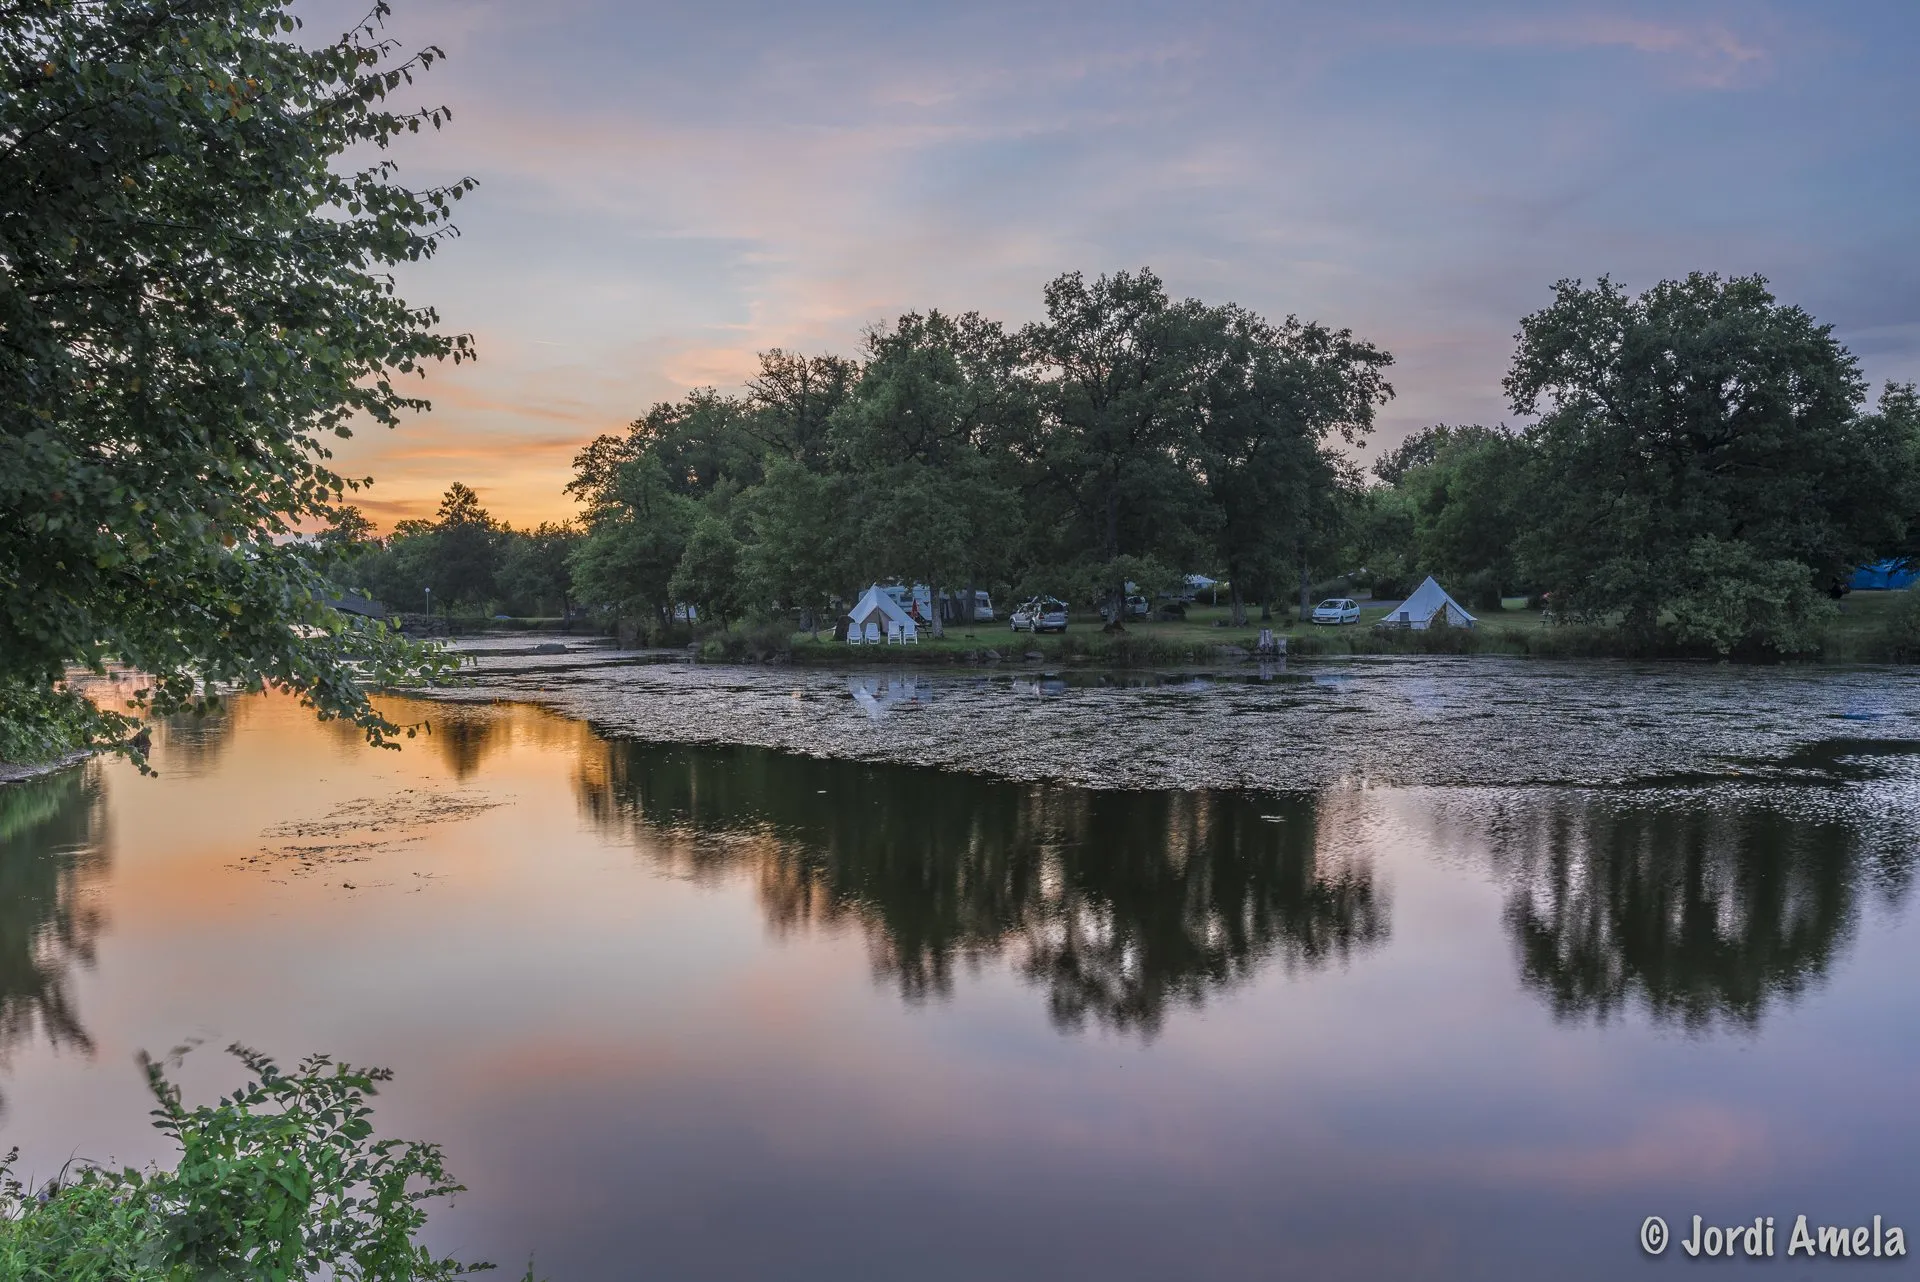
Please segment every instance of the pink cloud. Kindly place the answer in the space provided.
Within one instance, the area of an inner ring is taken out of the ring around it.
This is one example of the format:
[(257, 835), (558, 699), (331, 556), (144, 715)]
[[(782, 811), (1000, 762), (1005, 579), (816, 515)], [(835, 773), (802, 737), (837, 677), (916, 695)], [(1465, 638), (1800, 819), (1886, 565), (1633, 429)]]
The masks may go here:
[(1623, 49), (1671, 61), (1683, 83), (1710, 88), (1729, 88), (1749, 76), (1763, 71), (1771, 60), (1767, 49), (1722, 23), (1684, 24), (1655, 21), (1617, 14), (1587, 14), (1497, 21), (1444, 34), (1423, 27), (1422, 36), (1446, 43), (1481, 44), (1499, 47), (1563, 49)]

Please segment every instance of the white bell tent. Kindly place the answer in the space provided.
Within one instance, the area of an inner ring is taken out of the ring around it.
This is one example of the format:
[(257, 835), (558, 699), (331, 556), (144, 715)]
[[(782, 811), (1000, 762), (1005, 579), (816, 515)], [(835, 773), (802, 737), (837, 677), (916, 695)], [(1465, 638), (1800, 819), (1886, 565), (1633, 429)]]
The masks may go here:
[[(877, 584), (869, 587), (849, 613), (848, 642), (858, 645), (865, 640), (877, 641), (882, 639), (917, 642), (917, 625), (911, 616), (886, 592)], [(874, 634), (868, 638), (869, 626)]]
[(1406, 601), (1391, 611), (1383, 622), (1390, 626), (1424, 630), (1434, 625), (1437, 618), (1445, 626), (1473, 628), (1477, 622), (1476, 618), (1459, 605), (1438, 583), (1433, 577), (1429, 576)]

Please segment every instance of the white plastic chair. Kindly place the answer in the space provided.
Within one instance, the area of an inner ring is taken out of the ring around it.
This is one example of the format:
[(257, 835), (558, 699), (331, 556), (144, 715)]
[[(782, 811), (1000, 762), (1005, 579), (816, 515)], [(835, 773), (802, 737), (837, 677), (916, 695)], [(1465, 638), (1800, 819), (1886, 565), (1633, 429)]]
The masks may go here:
[(887, 630), (886, 641), (889, 645), (903, 643), (904, 639), (902, 625), (896, 621), (889, 621)]
[(917, 627), (902, 626), (901, 640), (902, 644), (913, 644), (917, 645), (918, 639)]
[(882, 639), (877, 622), (869, 619), (864, 628), (864, 643), (869, 644), (880, 644)]

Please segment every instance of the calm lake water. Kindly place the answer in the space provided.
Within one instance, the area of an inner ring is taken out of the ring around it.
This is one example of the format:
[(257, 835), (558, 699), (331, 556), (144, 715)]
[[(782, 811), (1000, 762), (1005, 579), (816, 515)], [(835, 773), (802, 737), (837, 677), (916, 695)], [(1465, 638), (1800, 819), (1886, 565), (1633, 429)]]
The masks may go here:
[[(244, 698), (216, 719), (167, 727), (149, 780), (110, 760), (0, 791), (0, 1141), (42, 1176), (73, 1155), (138, 1163), (163, 1157), (133, 1056), (196, 1041), (181, 1078), (200, 1099), (240, 1080), (218, 1047), (239, 1040), (291, 1061), (314, 1049), (398, 1071), (379, 1103), (385, 1131), (441, 1141), (470, 1192), (435, 1217), (434, 1245), (560, 1279), (1605, 1278), (1710, 1266), (1639, 1249), (1641, 1221), (1778, 1222), (1870, 1223), (1920, 1228), (1920, 938), (1911, 919), (1920, 796), (1920, 682), (1901, 672), (1425, 662), (1298, 667), (1257, 677), (887, 676), (689, 668), (500, 652), (459, 705), (395, 701), (391, 714), (432, 728), (399, 752), (374, 752), (280, 698)], [(1908, 1261), (1763, 1262), (1764, 1277), (1910, 1274)]]

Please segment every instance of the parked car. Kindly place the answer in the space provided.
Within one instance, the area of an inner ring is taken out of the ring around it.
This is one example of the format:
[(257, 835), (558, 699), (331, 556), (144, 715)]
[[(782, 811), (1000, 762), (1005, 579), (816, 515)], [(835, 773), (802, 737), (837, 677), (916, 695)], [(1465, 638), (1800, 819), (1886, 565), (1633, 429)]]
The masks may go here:
[(1312, 611), (1312, 622), (1316, 624), (1340, 625), (1358, 623), (1360, 618), (1360, 608), (1355, 600), (1342, 598), (1335, 598), (1322, 601)]
[(1016, 606), (1009, 617), (1010, 631), (1032, 631), (1037, 605), (1035, 601), (1029, 601)]
[(1032, 608), (1030, 630), (1036, 633), (1046, 631), (1065, 633), (1068, 625), (1068, 608), (1065, 602), (1049, 597), (1042, 597), (1030, 603)]
[(1153, 609), (1152, 604), (1147, 597), (1140, 595), (1129, 595), (1125, 601), (1125, 616), (1129, 618), (1146, 619), (1150, 617)]

